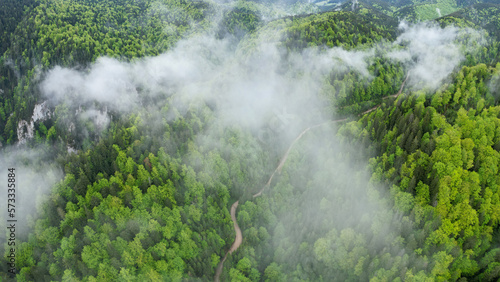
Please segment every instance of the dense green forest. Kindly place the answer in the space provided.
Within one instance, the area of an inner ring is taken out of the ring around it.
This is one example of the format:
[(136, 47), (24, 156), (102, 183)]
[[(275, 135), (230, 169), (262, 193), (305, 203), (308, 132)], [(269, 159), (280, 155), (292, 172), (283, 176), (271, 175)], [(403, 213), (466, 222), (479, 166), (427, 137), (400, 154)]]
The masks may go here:
[[(333, 5), (295, 1), (115, 0), (5, 0), (0, 3), (0, 142), (2, 194), (0, 220), (0, 281), (459, 281), (498, 281), (500, 272), (500, 5), (489, 1), (418, 0), (348, 1)], [(14, 177), (9, 168), (16, 168), (16, 232), (9, 231), (7, 182)], [(15, 253), (15, 267), (8, 264)], [(239, 230), (243, 240), (236, 245)]]

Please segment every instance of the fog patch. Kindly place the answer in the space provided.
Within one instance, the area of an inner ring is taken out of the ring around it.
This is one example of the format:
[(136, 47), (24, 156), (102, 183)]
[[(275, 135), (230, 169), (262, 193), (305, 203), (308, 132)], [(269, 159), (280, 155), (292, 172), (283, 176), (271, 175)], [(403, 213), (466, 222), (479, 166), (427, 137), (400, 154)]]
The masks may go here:
[[(0, 180), (4, 185), (4, 189), (0, 192), (2, 201), (0, 201), (0, 228), (6, 230), (5, 225), (9, 219), (16, 219), (16, 240), (27, 240), (28, 231), (34, 221), (41, 213), (42, 204), (46, 201), (55, 183), (62, 179), (63, 174), (61, 169), (52, 161), (53, 157), (47, 147), (28, 148), (24, 146), (9, 146), (0, 151)], [(14, 206), (15, 211), (14, 218), (7, 212), (7, 199), (15, 199), (15, 202), (11, 202)], [(14, 175), (15, 182), (9, 182), (9, 169), (14, 168)], [(4, 246), (6, 232), (0, 232), (0, 245)], [(7, 183), (15, 183), (14, 191), (7, 190)], [(9, 192), (13, 192), (14, 196), (8, 196)]]
[(393, 44), (396, 49), (388, 52), (387, 57), (395, 61), (406, 64), (411, 75), (408, 84), (415, 89), (426, 89), (431, 91), (436, 90), (465, 59), (465, 52), (478, 47), (474, 42), (481, 44), (481, 34), (475, 30), (469, 29), (462, 29), (452, 26), (441, 28), (436, 23), (425, 23), (414, 25), (410, 25), (406, 22), (402, 22), (399, 27), (402, 32)]

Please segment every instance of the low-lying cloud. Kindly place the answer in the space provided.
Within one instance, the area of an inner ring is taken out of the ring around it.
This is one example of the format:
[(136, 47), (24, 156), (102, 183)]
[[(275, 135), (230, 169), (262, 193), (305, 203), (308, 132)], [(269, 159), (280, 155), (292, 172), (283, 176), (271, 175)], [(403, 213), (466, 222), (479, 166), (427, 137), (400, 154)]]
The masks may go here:
[(179, 95), (194, 99), (201, 97), (218, 100), (222, 110), (226, 110), (232, 121), (251, 118), (258, 119), (274, 109), (276, 105), (287, 106), (290, 110), (301, 105), (292, 105), (298, 98), (314, 96), (329, 73), (354, 70), (365, 77), (371, 78), (368, 67), (378, 53), (377, 48), (385, 49), (385, 56), (395, 62), (403, 63), (411, 73), (410, 83), (414, 89), (424, 88), (432, 91), (440, 85), (464, 59), (465, 46), (458, 43), (460, 38), (470, 37), (477, 32), (451, 27), (441, 28), (435, 25), (425, 24), (410, 26), (404, 23), (400, 27), (402, 32), (395, 42), (376, 46), (367, 50), (354, 50), (350, 51), (336, 47), (323, 52), (312, 49), (290, 55), (283, 61), (283, 51), (272, 44), (263, 44), (256, 46), (257, 52), (244, 60), (235, 55), (234, 48), (229, 40), (217, 40), (209, 36), (201, 36), (181, 41), (170, 52), (154, 57), (148, 57), (129, 63), (106, 57), (98, 59), (86, 72), (66, 68), (56, 67), (49, 71), (41, 85), (42, 92), (53, 106), (61, 103), (74, 104), (98, 103), (114, 111), (126, 113), (138, 110), (144, 106), (144, 97)]
[[(85, 71), (60, 67), (56, 67), (46, 73), (40, 87), (44, 97), (52, 107), (65, 103), (83, 123), (93, 120), (98, 131), (109, 125), (111, 113), (122, 115), (147, 111), (163, 115), (162, 108), (166, 105), (179, 111), (181, 115), (201, 101), (213, 103), (214, 124), (206, 126), (237, 127), (253, 134), (260, 139), (263, 127), (272, 130), (278, 141), (277, 151), (283, 151), (298, 134), (308, 127), (331, 119), (331, 112), (323, 112), (326, 102), (319, 95), (331, 73), (343, 73), (353, 70), (365, 78), (373, 79), (369, 68), (376, 55), (381, 54), (396, 63), (402, 63), (411, 74), (410, 84), (413, 89), (426, 89), (431, 91), (441, 85), (460, 64), (464, 59), (464, 49), (459, 41), (462, 35), (475, 32), (452, 27), (442, 28), (427, 24), (412, 26), (402, 24), (400, 35), (395, 42), (381, 44), (368, 49), (350, 51), (337, 47), (326, 50), (310, 49), (284, 56), (285, 51), (273, 44), (257, 44), (255, 53), (244, 59), (236, 55), (234, 41), (223, 39), (219, 40), (209, 36), (199, 36), (181, 41), (170, 51), (155, 57), (149, 57), (127, 62), (105, 57), (99, 59)], [(44, 156), (28, 151), (12, 151), (0, 166), (1, 171), (5, 171), (7, 166), (16, 166), (20, 179), (19, 200), (25, 208), (18, 213), (31, 214), (37, 200), (28, 196), (38, 189), (43, 196), (61, 175), (57, 169), (49, 168), (39, 169), (18, 161), (28, 159), (42, 160)], [(359, 224), (363, 224), (362, 218), (379, 213), (381, 208), (377, 205), (370, 205), (367, 198), (368, 176), (360, 177), (342, 164), (334, 164), (345, 172), (344, 179), (321, 179), (320, 184), (340, 183), (325, 200), (342, 199), (336, 196), (356, 198), (353, 191), (347, 187), (352, 179), (359, 179), (356, 193), (365, 193), (362, 203), (367, 203), (363, 208), (356, 211), (349, 210), (351, 218), (358, 216)], [(335, 148), (331, 143), (335, 132), (327, 130), (319, 140), (309, 142), (312, 147)], [(221, 137), (215, 132), (201, 132), (196, 142), (216, 143)], [(328, 185), (315, 188), (308, 202), (312, 205), (319, 203)], [(315, 151), (309, 153), (305, 150), (312, 167), (320, 169), (329, 163), (328, 159), (315, 163)], [(176, 115), (165, 114), (161, 122), (175, 120)], [(315, 223), (321, 224), (322, 216), (316, 214)], [(317, 151), (326, 157), (329, 152)], [(19, 154), (36, 154), (31, 157)], [(311, 170), (311, 176), (319, 177)], [(325, 173), (320, 177), (332, 177)], [(336, 218), (342, 218), (341, 214), (335, 214)]]
[(477, 31), (470, 29), (460, 29), (453, 26), (449, 26), (442, 28), (436, 24), (426, 23), (411, 26), (406, 23), (402, 22), (399, 27), (402, 33), (393, 44), (394, 47), (402, 46), (404, 48), (390, 51), (387, 55), (392, 60), (406, 64), (411, 75), (409, 83), (416, 89), (426, 88), (431, 91), (437, 89), (443, 82), (460, 64), (465, 58), (464, 53), (473, 47), (471, 41), (482, 43), (482, 35)]
[[(10, 146), (0, 152), (0, 181), (4, 187), (1, 191), (0, 214), (1, 215), (0, 226), (4, 231), (7, 219), (16, 219), (17, 239), (21, 239), (26, 240), (27, 232), (30, 221), (38, 217), (41, 206), (46, 200), (54, 184), (62, 178), (62, 170), (58, 168), (56, 164), (51, 161), (49, 148), (43, 147), (39, 147), (31, 149), (23, 146), (17, 147)], [(7, 212), (7, 204), (13, 204), (8, 208), (14, 208), (13, 218)], [(7, 183), (15, 183), (14, 190), (7, 190)], [(15, 182), (8, 181), (10, 172), (9, 169), (13, 169), (14, 175), (11, 175)], [(0, 232), (0, 242), (5, 242), (5, 232)], [(15, 201), (8, 202), (7, 199), (14, 199)], [(13, 194), (11, 197), (7, 194)]]

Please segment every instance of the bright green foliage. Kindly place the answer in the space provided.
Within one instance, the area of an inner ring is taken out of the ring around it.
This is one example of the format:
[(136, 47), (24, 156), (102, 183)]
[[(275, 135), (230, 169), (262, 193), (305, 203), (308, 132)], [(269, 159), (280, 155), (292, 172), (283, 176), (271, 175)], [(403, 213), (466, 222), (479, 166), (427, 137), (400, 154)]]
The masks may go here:
[(260, 24), (261, 18), (260, 12), (257, 6), (256, 6), (251, 2), (242, 2), (237, 2), (236, 6), (227, 13), (224, 18), (220, 24), (220, 28), (218, 32), (220, 37), (224, 37), (226, 33), (231, 34), (237, 37), (243, 37), (246, 33), (254, 31), (258, 26)]
[[(395, 99), (387, 96), (397, 93), (407, 73), (404, 65), (377, 56), (367, 64), (370, 80), (352, 69), (326, 75), (318, 95), (328, 104), (318, 112), (346, 116), (355, 121), (336, 124), (340, 129), (324, 134), (325, 126), (309, 131), (290, 153), (286, 163), (260, 197), (253, 198), (275, 168), (285, 149), (257, 141), (253, 133), (234, 126), (224, 127), (213, 122), (216, 118), (209, 101), (196, 101), (180, 110), (166, 94), (143, 104), (163, 106), (161, 113), (149, 112), (113, 117), (108, 128), (99, 134), (89, 123), (70, 130), (68, 116), (77, 109), (65, 104), (56, 105), (53, 118), (35, 124), (35, 138), (28, 144), (47, 143), (64, 172), (64, 179), (54, 187), (36, 220), (32, 220), (30, 234), (18, 240), (18, 281), (165, 281), (212, 280), (217, 266), (230, 247), (235, 234), (229, 212), (232, 202), (240, 200), (236, 217), (244, 235), (242, 246), (226, 258), (221, 280), (244, 281), (453, 281), (463, 279), (492, 282), (500, 277), (499, 225), (500, 221), (500, 74), (498, 33), (499, 25), (498, 4), (478, 4), (439, 19), (439, 24), (486, 29), (484, 46), (467, 54), (462, 65), (442, 87), (430, 93), (405, 91)], [(391, 0), (387, 3), (401, 7), (398, 11), (386, 3), (363, 3), (353, 12), (347, 2), (340, 11), (285, 17), (267, 22), (261, 4), (245, 1), (230, 4), (200, 1), (49, 0), (21, 1), (8, 0), (0, 2), (0, 144), (15, 144), (18, 121), (28, 119), (40, 98), (38, 73), (58, 65), (84, 68), (103, 55), (128, 61), (165, 52), (181, 39), (208, 30), (220, 38), (233, 35), (242, 56), (251, 56), (258, 43), (277, 43), (285, 57), (302, 52), (322, 52), (333, 47), (362, 50), (398, 37), (397, 20), (392, 15), (405, 15), (414, 19), (436, 18), (436, 7), (445, 15), (470, 2)], [(7, 280), (5, 256), (0, 267), (0, 280)], [(79, 152), (67, 155), (64, 144), (75, 144)], [(375, 106), (381, 107), (358, 119), (358, 114)]]
[[(0, 46), (0, 106), (4, 114), (0, 114), (0, 142), (9, 140), (14, 143), (16, 136), (13, 127), (20, 119), (28, 120), (40, 95), (38, 87), (32, 84), (37, 68), (48, 69), (56, 65), (84, 67), (101, 56), (107, 56), (130, 60), (137, 57), (157, 55), (165, 51), (182, 38), (197, 31), (204, 30), (209, 27), (212, 13), (210, 4), (205, 2), (163, 1), (132, 1), (112, 0), (96, 1), (88, 0), (76, 1), (72, 0), (54, 1), (45, 0), (35, 1), (19, 1), (5, 0), (0, 7), (0, 33), (1, 37)], [(27, 6), (23, 16), (22, 4)], [(10, 16), (18, 17), (15, 22)], [(50, 121), (45, 126), (50, 129)], [(3, 17), (5, 12), (10, 17)], [(9, 117), (10, 113), (18, 114)], [(16, 22), (18, 26), (14, 30)]]
[[(383, 125), (388, 133), (384, 137), (372, 136), (375, 140), (383, 140), (382, 145), (378, 149), (382, 155), (375, 160), (377, 174), (376, 180), (399, 184), (393, 192), (395, 196), (395, 207), (409, 216), (425, 231), (426, 237), (420, 245), (424, 253), (434, 261), (431, 273), (435, 279), (444, 281), (457, 279), (462, 276), (473, 276), (482, 273), (480, 262), (491, 243), (498, 234), (495, 230), (499, 224), (500, 196), (498, 187), (500, 180), (498, 172), (500, 161), (498, 141), (500, 124), (500, 107), (496, 106), (497, 100), (486, 86), (494, 81), (499, 69), (478, 65), (473, 67), (464, 67), (456, 76), (453, 84), (426, 99), (430, 106), (424, 107), (422, 111), (414, 111), (419, 106), (416, 97), (412, 96), (394, 105), (395, 109), (381, 117), (371, 114), (360, 121), (362, 126), (371, 116), (374, 120), (369, 124), (373, 129)], [(402, 131), (399, 126), (407, 123), (416, 125)], [(442, 93), (455, 93), (452, 97), (443, 100)], [(448, 250), (433, 253), (436, 247)], [(383, 171), (390, 172), (394, 168), (396, 172), (377, 175)], [(414, 144), (405, 141), (415, 139), (420, 141)], [(415, 196), (415, 201), (409, 199), (411, 195)], [(399, 122), (393, 118), (400, 115)], [(382, 120), (389, 120), (389, 125)], [(451, 252), (454, 247), (457, 251)], [(425, 217), (427, 222), (423, 224)]]
[(379, 41), (383, 38), (389, 40), (393, 40), (396, 34), (395, 31), (397, 24), (392, 18), (377, 14), (362, 15), (349, 12), (329, 12), (305, 16), (293, 16), (273, 21), (269, 23), (247, 38), (243, 43), (242, 50), (253, 48), (256, 39), (267, 42), (277, 41), (289, 51), (301, 50), (305, 48), (314, 46), (325, 47), (331, 47), (335, 46), (344, 47), (348, 49), (361, 45), (371, 45)]
[(415, 22), (420, 21), (424, 21), (439, 18), (445, 16), (454, 12), (458, 9), (457, 1), (453, 0), (438, 0), (436, 1), (428, 1), (427, 3), (423, 3), (404, 7), (397, 10), (393, 15), (403, 19)]

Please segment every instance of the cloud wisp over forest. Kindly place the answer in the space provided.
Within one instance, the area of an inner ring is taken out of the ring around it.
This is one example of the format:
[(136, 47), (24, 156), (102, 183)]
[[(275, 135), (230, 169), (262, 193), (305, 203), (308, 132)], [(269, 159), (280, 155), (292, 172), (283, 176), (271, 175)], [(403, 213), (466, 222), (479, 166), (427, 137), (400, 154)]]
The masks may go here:
[[(226, 129), (234, 128), (250, 134), (261, 144), (260, 152), (266, 155), (271, 148), (274, 157), (281, 157), (295, 137), (307, 128), (331, 120), (333, 115), (323, 109), (331, 109), (321, 93), (328, 75), (346, 73), (353, 70), (369, 80), (373, 79), (369, 69), (375, 57), (380, 55), (402, 64), (411, 72), (410, 84), (413, 89), (434, 90), (443, 83), (464, 59), (464, 48), (471, 47), (460, 43), (460, 37), (479, 38), (475, 31), (468, 30), (464, 33), (456, 28), (442, 28), (426, 24), (411, 26), (401, 24), (401, 33), (395, 42), (381, 43), (373, 47), (356, 50), (333, 48), (325, 50), (307, 49), (299, 53), (287, 53), (282, 47), (266, 43), (256, 45), (256, 51), (244, 58), (239, 57), (234, 41), (205, 35), (180, 41), (172, 50), (155, 57), (148, 57), (127, 62), (107, 57), (100, 58), (86, 70), (56, 67), (43, 74), (40, 88), (43, 96), (53, 108), (64, 104), (72, 123), (92, 121), (95, 130), (102, 131), (115, 119), (132, 114), (142, 116), (145, 123), (155, 123), (157, 127), (181, 117), (193, 108), (210, 106), (212, 120), (196, 138), (197, 145), (204, 148), (221, 147), (218, 143)], [(289, 219), (284, 209), (275, 232), (275, 245), (281, 248), (280, 235), (290, 234), (291, 243), (300, 243), (305, 233), (296, 231), (298, 223), (318, 231), (319, 237), (315, 246), (315, 256), (319, 261), (337, 259), (327, 253), (336, 238), (343, 238), (354, 232), (363, 234), (351, 240), (368, 242), (376, 249), (382, 249), (398, 236), (400, 225), (390, 223), (395, 216), (389, 208), (380, 203), (379, 191), (370, 184), (366, 168), (351, 159), (360, 152), (356, 144), (345, 144), (335, 137), (337, 124), (331, 123), (314, 129), (306, 135), (291, 152), (288, 162), (266, 197), (285, 195), (290, 196), (276, 201), (279, 210), (298, 205), (303, 210), (301, 219)], [(47, 174), (51, 175), (39, 189), (43, 195), (61, 174), (52, 170), (37, 172), (26, 169), (33, 179)], [(289, 185), (299, 185), (303, 188), (301, 197), (286, 195)], [(220, 150), (245, 150), (244, 144), (237, 144)], [(406, 252), (401, 243), (392, 246)], [(31, 206), (23, 196), (23, 206)], [(269, 176), (275, 167), (271, 162), (269, 172)], [(336, 230), (324, 235), (324, 230)], [(34, 159), (43, 159), (35, 153)], [(240, 187), (230, 189), (250, 189)]]
[[(8, 173), (10, 168), (14, 168), (15, 192), (14, 212), (19, 239), (26, 240), (29, 232), (29, 225), (36, 219), (43, 204), (47, 201), (47, 197), (50, 193), (54, 186), (63, 176), (63, 172), (50, 156), (47, 149), (42, 146), (36, 147), (31, 149), (23, 147), (17, 147), (11, 146), (0, 153), (0, 169), (3, 173), (0, 176), (1, 183), (8, 183)], [(7, 204), (7, 198), (13, 198), (5, 195), (5, 201), (0, 202), (2, 225), (10, 219)], [(6, 233), (2, 232), (0, 235), (0, 242), (4, 242)], [(7, 192), (7, 186), (4, 191)]]
[[(78, 1), (26, 0), (0, 2), (0, 67), (0, 182), (4, 182), (4, 199), (0, 206), (0, 253), (0, 280), (190, 281), (455, 281), (461, 280), (496, 281), (500, 272), (500, 174), (500, 6), (487, 0), (434, 3), (430, 0), (384, 0), (377, 4), (362, 1), (232, 0), (127, 0)], [(15, 201), (16, 229), (10, 227), (8, 204)], [(15, 169), (15, 197), (7, 187), (14, 179), (9, 167)], [(15, 250), (5, 240), (16, 236)]]
[(459, 65), (465, 58), (464, 53), (481, 47), (485, 42), (483, 33), (470, 29), (460, 29), (453, 26), (449, 26), (442, 28), (435, 24), (426, 23), (417, 25), (410, 26), (403, 21), (399, 26), (402, 33), (393, 44), (393, 46), (403, 45), (407, 48), (392, 50), (386, 55), (390, 58), (408, 65), (408, 69), (411, 73), (410, 83), (417, 89), (424, 88), (431, 91), (437, 89)]
[(148, 99), (170, 96), (179, 102), (194, 101), (200, 98), (207, 100), (216, 100), (220, 117), (225, 116), (229, 123), (251, 124), (259, 129), (275, 111), (286, 108), (289, 114), (303, 118), (314, 115), (310, 109), (319, 105), (310, 97), (317, 96), (326, 75), (335, 72), (339, 73), (354, 70), (363, 76), (371, 78), (368, 68), (375, 56), (382, 55), (406, 65), (411, 74), (410, 83), (417, 88), (436, 89), (464, 59), (464, 52), (474, 42), (480, 45), (481, 34), (472, 30), (460, 30), (454, 27), (441, 28), (430, 24), (411, 25), (401, 23), (401, 33), (393, 43), (382, 43), (366, 50), (347, 50), (337, 47), (322, 51), (307, 49), (300, 53), (289, 54), (285, 60), (284, 50), (272, 44), (262, 44), (257, 47), (257, 52), (244, 59), (238, 57), (230, 40), (219, 40), (209, 36), (199, 36), (179, 42), (174, 49), (162, 55), (126, 62), (104, 57), (99, 59), (87, 71), (56, 67), (47, 73), (41, 85), (42, 92), (52, 105), (64, 104), (86, 106), (89, 110), (98, 105), (120, 113), (138, 112), (148, 104)]

